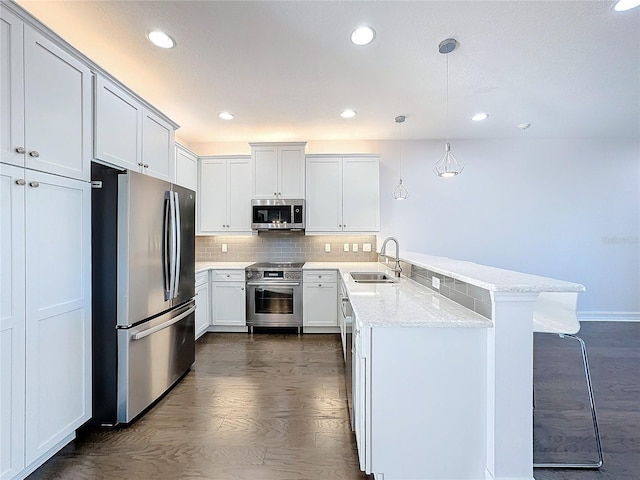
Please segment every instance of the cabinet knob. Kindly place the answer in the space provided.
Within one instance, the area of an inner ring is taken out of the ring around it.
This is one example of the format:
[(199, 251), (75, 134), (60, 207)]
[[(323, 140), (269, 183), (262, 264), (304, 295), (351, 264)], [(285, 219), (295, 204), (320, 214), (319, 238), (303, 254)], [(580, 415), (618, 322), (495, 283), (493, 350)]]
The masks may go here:
[(241, 291), (244, 291), (244, 287), (241, 287)]
[(29, 185), (34, 188), (38, 188), (39, 187), (39, 183), (35, 181), (31, 181), (33, 182), (29, 182)]
[(320, 287), (322, 287), (322, 284), (317, 285)]
[(142, 164), (144, 163), (140, 162), (139, 161), (138, 166), (142, 167), (144, 165)]
[(15, 182), (16, 184), (20, 186), (24, 186), (26, 183), (27, 182), (23, 179), (17, 179)]
[(144, 164), (143, 166), (144, 168), (148, 168), (150, 166), (148, 164)]
[(29, 154), (30, 156), (35, 158), (39, 157), (39, 152), (34, 150), (35, 151), (30, 151)]
[(278, 192), (278, 196), (281, 196), (283, 194), (280, 192)]
[(341, 224), (337, 225), (341, 228), (344, 226)]
[(275, 194), (273, 195), (277, 197), (277, 192), (272, 193)]
[(15, 149), (17, 153), (22, 154), (24, 154), (26, 151), (24, 147), (18, 147)]

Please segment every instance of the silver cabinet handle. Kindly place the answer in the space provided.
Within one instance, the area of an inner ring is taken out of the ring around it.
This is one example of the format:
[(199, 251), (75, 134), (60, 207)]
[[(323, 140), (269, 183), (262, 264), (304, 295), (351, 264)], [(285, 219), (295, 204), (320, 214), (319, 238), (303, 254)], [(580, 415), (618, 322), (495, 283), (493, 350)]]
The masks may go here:
[(35, 151), (30, 151), (29, 154), (30, 156), (35, 158), (39, 157), (39, 152), (34, 150)]
[(24, 154), (26, 151), (24, 147), (18, 147), (15, 149), (17, 153), (22, 154)]
[(24, 186), (26, 183), (27, 182), (23, 179), (17, 179), (15, 182), (16, 184), (20, 186)]
[(34, 188), (38, 188), (40, 186), (38, 182), (34, 181), (30, 182), (29, 181), (29, 185)]

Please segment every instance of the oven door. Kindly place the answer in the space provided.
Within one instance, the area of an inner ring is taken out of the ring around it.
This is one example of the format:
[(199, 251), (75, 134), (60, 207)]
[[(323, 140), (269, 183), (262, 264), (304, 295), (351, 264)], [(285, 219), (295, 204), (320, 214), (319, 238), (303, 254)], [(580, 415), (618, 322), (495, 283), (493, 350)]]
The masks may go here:
[(247, 325), (251, 327), (257, 326), (292, 327), (302, 327), (302, 282), (296, 282), (247, 282)]

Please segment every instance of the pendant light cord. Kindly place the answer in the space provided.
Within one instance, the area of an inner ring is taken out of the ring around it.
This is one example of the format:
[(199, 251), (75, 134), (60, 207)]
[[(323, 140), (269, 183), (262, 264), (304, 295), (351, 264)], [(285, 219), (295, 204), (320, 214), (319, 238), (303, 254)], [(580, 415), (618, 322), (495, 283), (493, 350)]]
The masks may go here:
[(399, 127), (400, 147), (400, 182), (402, 182), (402, 122), (400, 122), (398, 123)]
[(445, 124), (446, 129), (446, 133), (447, 143), (449, 143), (449, 52), (446, 55), (446, 126)]

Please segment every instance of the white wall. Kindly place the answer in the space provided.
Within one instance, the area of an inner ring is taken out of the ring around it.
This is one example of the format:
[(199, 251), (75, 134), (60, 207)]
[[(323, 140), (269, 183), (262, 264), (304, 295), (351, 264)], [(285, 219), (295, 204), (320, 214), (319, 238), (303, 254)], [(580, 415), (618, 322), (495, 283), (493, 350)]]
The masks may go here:
[(478, 140), (452, 141), (452, 150), (466, 165), (462, 175), (449, 179), (437, 178), (430, 169), (443, 151), (443, 142), (423, 141), (403, 141), (403, 181), (412, 196), (405, 202), (394, 201), (390, 196), (398, 177), (397, 142), (387, 142), (381, 174), (381, 236), (392, 235), (399, 237), (402, 249), (467, 260), (488, 265), (582, 283), (588, 290), (580, 296), (578, 310), (596, 312), (640, 312), (640, 148), (638, 140), (521, 140)]

